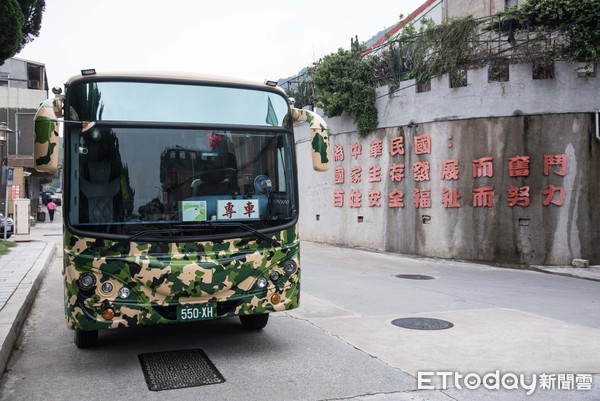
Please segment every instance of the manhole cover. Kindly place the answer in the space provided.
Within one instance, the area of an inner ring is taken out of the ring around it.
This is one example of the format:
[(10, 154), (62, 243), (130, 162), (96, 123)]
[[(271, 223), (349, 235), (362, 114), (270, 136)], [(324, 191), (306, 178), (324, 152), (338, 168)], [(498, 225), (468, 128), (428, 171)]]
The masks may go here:
[(454, 326), (453, 323), (444, 320), (429, 318), (401, 318), (393, 320), (392, 323), (393, 325), (404, 328), (418, 330), (440, 330), (452, 328)]
[(147, 385), (149, 390), (156, 391), (213, 384), (225, 382), (225, 380), (221, 374), (202, 350), (198, 349), (185, 350), (140, 354), (139, 358)]
[(426, 275), (414, 274), (398, 274), (400, 275), (396, 275), (395, 277), (403, 279), (422, 280), (430, 280), (435, 279), (434, 277)]

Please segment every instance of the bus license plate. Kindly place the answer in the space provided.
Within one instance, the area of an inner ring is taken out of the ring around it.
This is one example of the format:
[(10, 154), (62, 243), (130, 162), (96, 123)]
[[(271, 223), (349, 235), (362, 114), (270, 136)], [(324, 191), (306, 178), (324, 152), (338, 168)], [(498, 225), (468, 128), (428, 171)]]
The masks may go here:
[(214, 304), (202, 304), (198, 305), (189, 305), (179, 306), (177, 309), (177, 320), (180, 322), (184, 322), (206, 320), (210, 320), (216, 318), (216, 312)]

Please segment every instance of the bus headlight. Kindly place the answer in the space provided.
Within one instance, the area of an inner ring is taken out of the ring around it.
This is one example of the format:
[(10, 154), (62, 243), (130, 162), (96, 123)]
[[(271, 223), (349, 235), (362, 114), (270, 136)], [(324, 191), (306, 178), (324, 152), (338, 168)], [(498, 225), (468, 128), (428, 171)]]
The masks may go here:
[(106, 294), (108, 294), (112, 292), (113, 291), (113, 287), (112, 283), (108, 282), (104, 282), (101, 287), (101, 291)]
[(96, 282), (96, 277), (91, 273), (87, 272), (83, 274), (79, 277), (78, 283), (80, 288), (84, 290), (89, 290), (93, 288), (95, 286)]
[(125, 287), (121, 287), (123, 288), (119, 289), (118, 295), (120, 299), (125, 299), (129, 297), (131, 292), (129, 288)]
[(266, 278), (262, 277), (261, 277), (257, 280), (256, 284), (259, 289), (264, 289), (267, 285), (268, 283)]
[(271, 281), (276, 282), (279, 280), (280, 276), (279, 272), (275, 271), (273, 271), (270, 275), (270, 277)]
[(291, 275), (297, 272), (297, 265), (293, 260), (289, 260), (284, 263), (283, 268), (286, 273), (286, 274)]

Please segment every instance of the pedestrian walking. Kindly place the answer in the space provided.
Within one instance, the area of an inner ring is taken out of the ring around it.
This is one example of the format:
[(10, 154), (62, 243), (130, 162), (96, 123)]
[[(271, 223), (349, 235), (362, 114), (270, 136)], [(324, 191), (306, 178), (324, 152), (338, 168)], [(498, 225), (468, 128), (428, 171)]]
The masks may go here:
[(50, 221), (53, 222), (55, 212), (57, 207), (53, 200), (51, 200), (47, 203), (47, 207), (49, 215)]

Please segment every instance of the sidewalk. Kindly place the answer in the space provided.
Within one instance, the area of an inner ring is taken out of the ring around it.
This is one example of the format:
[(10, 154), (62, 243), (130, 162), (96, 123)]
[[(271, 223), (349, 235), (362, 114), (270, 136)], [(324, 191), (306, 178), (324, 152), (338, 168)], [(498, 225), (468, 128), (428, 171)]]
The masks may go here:
[[(0, 256), (0, 374), (4, 371), (10, 357), (12, 350), (47, 271), (56, 253), (55, 243), (49, 240), (49, 236), (60, 236), (62, 232), (62, 220), (55, 218), (54, 222), (38, 222), (30, 230), (30, 242), (19, 242), (5, 255)], [(14, 241), (13, 235), (8, 241)]]

